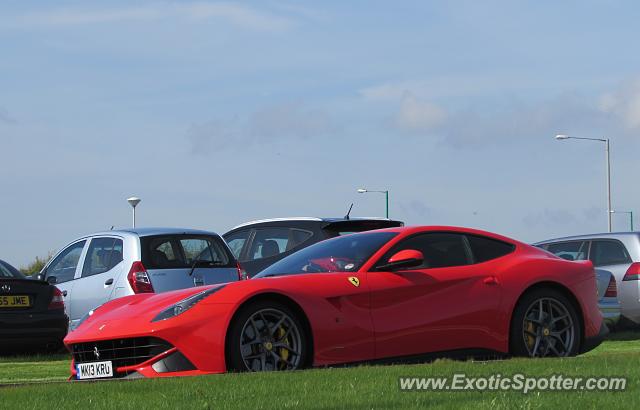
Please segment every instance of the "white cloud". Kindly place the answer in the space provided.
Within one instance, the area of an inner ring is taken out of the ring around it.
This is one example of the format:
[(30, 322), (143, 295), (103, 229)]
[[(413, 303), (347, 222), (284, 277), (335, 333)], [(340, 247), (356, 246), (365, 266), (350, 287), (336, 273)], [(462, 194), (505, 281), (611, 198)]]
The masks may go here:
[(255, 112), (250, 119), (250, 132), (254, 135), (265, 138), (308, 138), (327, 133), (333, 128), (328, 116), (324, 111), (307, 109), (299, 104), (288, 103), (284, 104), (274, 105)]
[(400, 103), (400, 107), (395, 120), (398, 127), (405, 130), (414, 131), (426, 131), (442, 124), (445, 120), (447, 116), (445, 110), (433, 103), (428, 101), (424, 101), (417, 98), (412, 93), (405, 92)]
[(220, 2), (182, 2), (178, 3), (160, 2), (137, 6), (95, 9), (91, 8), (58, 9), (14, 16), (5, 15), (0, 20), (0, 27), (11, 28), (24, 28), (67, 26), (134, 21), (153, 21), (165, 19), (199, 20), (220, 19), (225, 20), (234, 25), (249, 29), (271, 31), (285, 30), (290, 27), (292, 23), (289, 19), (256, 9), (243, 4)]
[(624, 83), (617, 91), (604, 94), (600, 100), (600, 109), (606, 113), (612, 114), (621, 119), (626, 127), (630, 129), (635, 129), (640, 128), (640, 78)]
[(224, 150), (230, 148), (245, 149), (250, 146), (263, 144), (286, 140), (305, 139), (326, 135), (333, 131), (334, 127), (327, 113), (320, 110), (307, 109), (303, 105), (290, 103), (269, 106), (252, 113), (247, 119), (213, 120), (198, 124), (192, 124), (187, 131), (187, 139), (191, 142), (192, 153), (199, 154)]
[(0, 122), (3, 122), (9, 124), (15, 124), (17, 121), (11, 116), (7, 110), (2, 107), (0, 107)]

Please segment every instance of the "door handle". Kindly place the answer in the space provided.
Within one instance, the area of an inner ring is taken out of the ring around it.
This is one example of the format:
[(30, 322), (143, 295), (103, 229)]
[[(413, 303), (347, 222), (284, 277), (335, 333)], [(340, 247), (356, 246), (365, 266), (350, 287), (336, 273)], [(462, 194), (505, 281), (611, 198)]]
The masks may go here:
[(483, 282), (486, 285), (499, 285), (499, 283), (498, 279), (494, 276), (489, 276), (484, 279)]
[(113, 279), (111, 278), (107, 280), (106, 280), (104, 284), (105, 286), (109, 286), (113, 284)]
[(67, 295), (67, 290), (63, 290), (62, 293), (63, 297), (66, 297)]

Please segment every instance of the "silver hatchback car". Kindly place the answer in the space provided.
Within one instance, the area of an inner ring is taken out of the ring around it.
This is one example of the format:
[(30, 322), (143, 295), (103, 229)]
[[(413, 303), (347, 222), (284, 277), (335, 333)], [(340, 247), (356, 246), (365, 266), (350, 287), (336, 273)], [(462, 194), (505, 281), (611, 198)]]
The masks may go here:
[(40, 273), (39, 277), (58, 287), (63, 293), (65, 306), (72, 326), (91, 310), (110, 300), (138, 293), (153, 292), (157, 293), (203, 285), (241, 280), (241, 272), (236, 260), (222, 238), (214, 232), (171, 228), (144, 228), (140, 229), (109, 231), (92, 234), (76, 239), (56, 254)]
[(617, 286), (617, 294), (621, 307), (622, 317), (636, 324), (640, 324), (640, 233), (634, 232), (625, 232), (621, 233), (606, 233), (567, 237), (545, 241), (535, 244), (559, 256), (576, 260), (591, 260), (596, 268), (596, 273), (600, 270), (608, 271), (614, 276)]

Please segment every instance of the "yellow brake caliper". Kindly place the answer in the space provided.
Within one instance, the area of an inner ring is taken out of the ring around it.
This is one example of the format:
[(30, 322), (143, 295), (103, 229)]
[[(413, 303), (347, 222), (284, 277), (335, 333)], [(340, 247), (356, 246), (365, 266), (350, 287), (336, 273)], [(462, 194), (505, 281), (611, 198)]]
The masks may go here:
[[(289, 350), (283, 347), (279, 347), (279, 354), (281, 358), (285, 361), (287, 361), (289, 356)], [(278, 330), (278, 339), (281, 339), (286, 333), (285, 329), (281, 326)], [(283, 343), (288, 346), (289, 346), (289, 344), (288, 340), (283, 340), (282, 343)], [(284, 366), (286, 367), (286, 363)]]
[(535, 343), (535, 338), (530, 334), (532, 333), (535, 334), (533, 322), (529, 321), (527, 321), (527, 328), (526, 330), (531, 333), (527, 333), (526, 337), (528, 346), (531, 350), (534, 347)]

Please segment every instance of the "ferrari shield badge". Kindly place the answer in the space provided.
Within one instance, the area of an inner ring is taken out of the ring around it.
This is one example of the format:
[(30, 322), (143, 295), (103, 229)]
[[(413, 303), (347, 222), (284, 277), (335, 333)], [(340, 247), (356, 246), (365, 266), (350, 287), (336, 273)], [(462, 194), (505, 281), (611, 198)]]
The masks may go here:
[(357, 287), (360, 285), (360, 282), (358, 278), (352, 276), (348, 278), (349, 282), (353, 285)]

